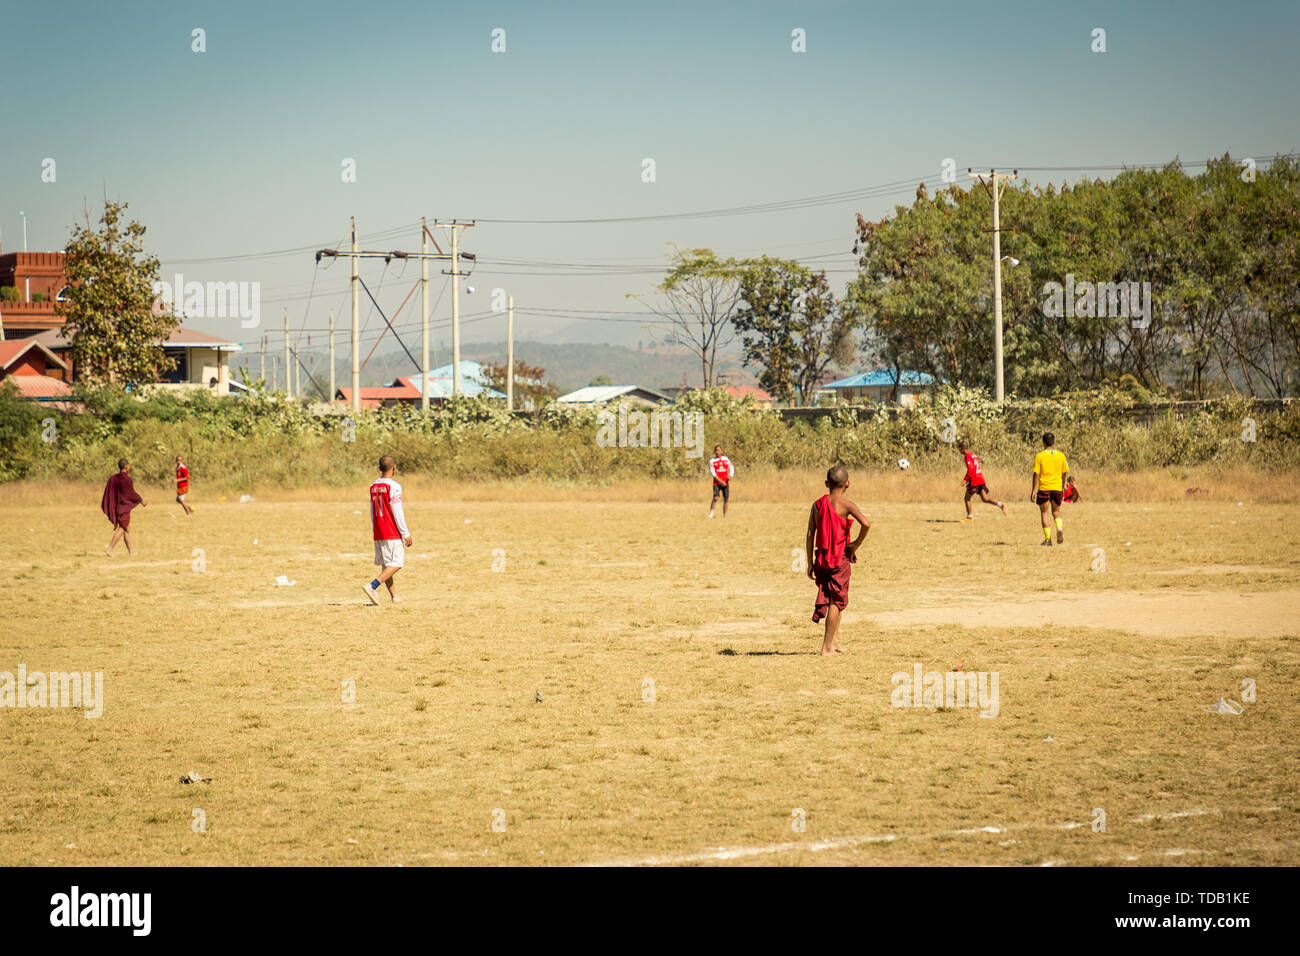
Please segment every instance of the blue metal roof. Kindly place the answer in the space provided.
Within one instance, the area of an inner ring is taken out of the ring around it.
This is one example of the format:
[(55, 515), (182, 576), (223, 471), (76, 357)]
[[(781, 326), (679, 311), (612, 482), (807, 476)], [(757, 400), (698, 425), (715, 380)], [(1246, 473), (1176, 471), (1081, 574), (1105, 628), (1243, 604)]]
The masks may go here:
[[(463, 359), (460, 363), (460, 392), (464, 395), (471, 397), (482, 395), (493, 398), (506, 398), (504, 394), (487, 386), (484, 370), (480, 363)], [(429, 371), (429, 395), (431, 399), (444, 399), (452, 396), (452, 362)], [(409, 377), (411, 384), (418, 390), (422, 390), (423, 375), (417, 373)]]
[[(894, 387), (896, 374), (894, 369), (886, 369), (862, 372), (824, 386), (828, 388)], [(934, 383), (934, 377), (926, 373), (909, 370), (901, 370), (901, 384), (905, 386), (927, 386)]]

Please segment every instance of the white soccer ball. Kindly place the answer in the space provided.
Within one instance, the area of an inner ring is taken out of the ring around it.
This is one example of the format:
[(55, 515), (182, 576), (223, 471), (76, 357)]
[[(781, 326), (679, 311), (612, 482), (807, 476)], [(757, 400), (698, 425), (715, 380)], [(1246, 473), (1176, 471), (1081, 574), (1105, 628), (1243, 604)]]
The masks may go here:
[(910, 462), (905, 458), (900, 458), (897, 464), (900, 470), (907, 470), (910, 466)]

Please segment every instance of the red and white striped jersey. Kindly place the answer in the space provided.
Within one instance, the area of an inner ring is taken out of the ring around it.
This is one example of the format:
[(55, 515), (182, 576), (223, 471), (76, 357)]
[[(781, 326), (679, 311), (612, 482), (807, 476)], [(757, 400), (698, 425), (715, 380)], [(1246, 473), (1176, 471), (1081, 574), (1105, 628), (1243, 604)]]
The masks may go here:
[(375, 541), (401, 539), (410, 536), (405, 520), (402, 502), (402, 489), (400, 484), (391, 478), (378, 478), (369, 488), (373, 535)]

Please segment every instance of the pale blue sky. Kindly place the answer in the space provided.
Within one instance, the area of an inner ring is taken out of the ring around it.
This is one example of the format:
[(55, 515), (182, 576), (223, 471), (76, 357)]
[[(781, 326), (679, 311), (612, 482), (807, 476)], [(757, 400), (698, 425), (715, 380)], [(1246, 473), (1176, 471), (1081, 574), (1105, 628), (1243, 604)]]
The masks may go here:
[[(1100, 167), (1232, 154), (1260, 159), (1300, 149), (1300, 79), (1293, 42), (1300, 33), (1300, 4), (1289, 2), (960, 3), (747, 2), (378, 4), (232, 2), (30, 3), (6, 12), (0, 72), (10, 105), (0, 147), (0, 226), (5, 250), (21, 249), (24, 209), (31, 250), (60, 248), (87, 201), (95, 214), (104, 194), (129, 202), (168, 278), (262, 282), (263, 328), (278, 331), (287, 306), (293, 327), (323, 328), (331, 306), (346, 318), (347, 263), (317, 273), (311, 252), (269, 257), (254, 254), (336, 244), (354, 214), (367, 247), (415, 249), (419, 216), (478, 218), (463, 247), (483, 256), (461, 310), (469, 318), (486, 310), (492, 287), (515, 295), (519, 336), (632, 342), (642, 337), (625, 294), (651, 291), (671, 242), (732, 255), (775, 254), (830, 268), (837, 290), (851, 277), (854, 213), (877, 218), (910, 198), (920, 180), (934, 187), (945, 156), (961, 167)], [(748, 215), (644, 222), (545, 224), (481, 221), (657, 216), (866, 190), (893, 183), (895, 187), (828, 204)], [(369, 263), (362, 274), (391, 315), (410, 289), (419, 270)], [(240, 341), (258, 337), (232, 319), (186, 323)], [(503, 316), (466, 323), (465, 341), (503, 337)], [(1081, 172), (1030, 171), (1034, 180), (1077, 179)], [(357, 160), (358, 182), (340, 182), (343, 158)], [(206, 29), (207, 53), (190, 51), (194, 27)], [(57, 183), (39, 180), (44, 157), (57, 162)], [(505, 29), (507, 53), (491, 53), (491, 31)], [(1106, 53), (1090, 51), (1095, 26), (1106, 29)], [(794, 28), (806, 30), (807, 53), (790, 51)], [(398, 321), (404, 330), (418, 319), (416, 296)], [(645, 157), (656, 161), (657, 182), (640, 181)], [(434, 319), (445, 326), (450, 306), (442, 295)], [(587, 314), (633, 321), (571, 323)], [(373, 339), (382, 323), (370, 315), (366, 338)]]

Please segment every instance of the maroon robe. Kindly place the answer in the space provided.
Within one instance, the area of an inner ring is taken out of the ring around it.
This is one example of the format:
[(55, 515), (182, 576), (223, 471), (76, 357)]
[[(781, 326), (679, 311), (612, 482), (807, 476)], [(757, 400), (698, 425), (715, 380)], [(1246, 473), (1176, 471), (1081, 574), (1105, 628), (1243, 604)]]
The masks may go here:
[(832, 604), (842, 611), (847, 605), (852, 566), (857, 557), (848, 547), (852, 516), (838, 516), (827, 494), (815, 502), (818, 514), (813, 566), (814, 580), (818, 588), (812, 620), (816, 624), (825, 617)]
[(101, 508), (115, 528), (122, 523), (121, 517), (129, 514), (132, 508), (141, 503), (142, 499), (134, 489), (133, 481), (127, 472), (120, 471), (108, 479), (102, 498)]

